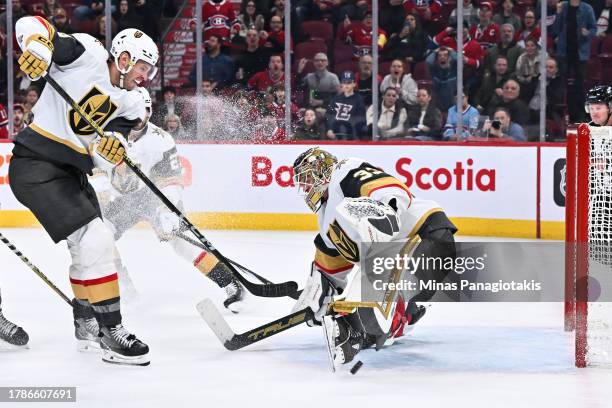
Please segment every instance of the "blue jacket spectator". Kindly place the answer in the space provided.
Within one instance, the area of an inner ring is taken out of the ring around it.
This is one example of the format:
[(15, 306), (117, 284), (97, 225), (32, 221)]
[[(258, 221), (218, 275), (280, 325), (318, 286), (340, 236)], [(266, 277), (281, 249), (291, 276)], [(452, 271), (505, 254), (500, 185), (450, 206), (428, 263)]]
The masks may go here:
[(563, 2), (560, 7), (560, 10), (557, 14), (555, 21), (552, 27), (552, 34), (557, 40), (557, 53), (561, 56), (568, 56), (568, 14), (570, 6), (577, 4), (576, 19), (576, 29), (578, 52), (579, 57), (581, 61), (585, 61), (589, 59), (590, 53), (590, 46), (592, 38), (596, 35), (597, 27), (593, 9), (590, 5), (579, 0), (575, 0), (570, 2)]
[[(207, 52), (203, 57), (203, 78), (208, 78), (214, 82), (214, 87), (218, 89), (231, 84), (234, 78), (234, 62), (231, 57), (221, 53), (221, 42), (219, 38), (213, 35), (207, 41)], [(196, 84), (196, 74), (197, 64), (195, 64), (189, 76), (189, 79), (192, 84)]]
[(475, 135), (478, 126), (480, 113), (476, 108), (468, 104), (468, 100), (465, 94), (463, 94), (462, 102), (463, 110), (463, 116), (462, 120), (463, 124), (463, 129), (460, 136), (457, 133), (457, 109), (456, 105), (449, 108), (443, 135), (443, 140), (451, 140), (464, 139)]
[(557, 57), (561, 75), (566, 78), (574, 77), (573, 85), (569, 89), (567, 97), (567, 105), (570, 121), (575, 123), (585, 121), (584, 100), (584, 79), (586, 72), (586, 63), (590, 57), (591, 40), (595, 36), (597, 29), (594, 11), (590, 5), (579, 0), (571, 0), (560, 3), (551, 31), (557, 42)]
[(452, 105), (457, 87), (456, 83), (457, 79), (456, 73), (457, 71), (457, 52), (445, 47), (441, 47), (436, 51), (431, 53), (426, 60), (431, 75), (434, 88), (434, 93), (437, 97), (437, 105), (441, 110), (446, 110)]

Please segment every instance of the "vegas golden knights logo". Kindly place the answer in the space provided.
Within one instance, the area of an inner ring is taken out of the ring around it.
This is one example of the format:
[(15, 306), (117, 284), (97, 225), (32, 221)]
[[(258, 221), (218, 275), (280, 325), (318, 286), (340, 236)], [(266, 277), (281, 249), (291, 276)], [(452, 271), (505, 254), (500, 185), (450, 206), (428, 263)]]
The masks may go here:
[[(102, 126), (112, 115), (118, 107), (111, 101), (109, 96), (105, 95), (95, 86), (77, 103), (84, 111), (98, 126)], [(73, 108), (69, 112), (69, 123), (71, 128), (76, 135), (87, 136), (95, 132), (94, 128), (89, 125)]]
[(357, 243), (356, 243), (349, 237), (336, 220), (335, 220), (330, 224), (327, 235), (341, 255), (347, 260), (351, 262), (359, 262), (359, 248)]
[(134, 37), (137, 38), (138, 38), (142, 37), (143, 33), (141, 31), (137, 31), (134, 33)]

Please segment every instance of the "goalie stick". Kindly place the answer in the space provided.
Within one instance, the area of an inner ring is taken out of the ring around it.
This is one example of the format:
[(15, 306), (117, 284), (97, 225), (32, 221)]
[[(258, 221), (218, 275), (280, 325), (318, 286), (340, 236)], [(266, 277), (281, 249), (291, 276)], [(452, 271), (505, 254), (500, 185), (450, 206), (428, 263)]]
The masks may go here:
[[(275, 284), (262, 285), (253, 283), (249, 281), (237, 271), (235, 267), (225, 258), (187, 218), (156, 186), (125, 153), (123, 159), (126, 164), (136, 175), (163, 203), (172, 212), (177, 216), (184, 227), (193, 233), (196, 238), (200, 241), (207, 251), (215, 256), (229, 268), (234, 275), (245, 287), (249, 292), (256, 296), (263, 297), (282, 297), (290, 293), (297, 291), (298, 287), (297, 282), (291, 281)], [(93, 128), (99, 137), (104, 137), (104, 132), (102, 128), (88, 116), (88, 115), (48, 73), (45, 76), (46, 81), (81, 117), (85, 122)]]
[(199, 303), (196, 307), (198, 311), (210, 328), (227, 350), (234, 351), (240, 349), (265, 339), (299, 325), (314, 318), (314, 314), (310, 308), (306, 308), (273, 321), (242, 333), (235, 333), (210, 299), (205, 299)]

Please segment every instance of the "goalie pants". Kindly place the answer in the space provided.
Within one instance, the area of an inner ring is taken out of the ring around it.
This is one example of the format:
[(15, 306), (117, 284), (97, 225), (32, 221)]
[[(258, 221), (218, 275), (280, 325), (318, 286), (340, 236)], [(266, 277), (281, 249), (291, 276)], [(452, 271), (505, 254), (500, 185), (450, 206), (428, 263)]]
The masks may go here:
[[(420, 257), (429, 258), (439, 258), (443, 259), (448, 258), (456, 259), (456, 251), (454, 237), (457, 229), (444, 212), (436, 212), (429, 216), (418, 232), (421, 241), (413, 253), (414, 258)], [(415, 272), (415, 276), (421, 281), (434, 280), (437, 282), (443, 282), (449, 275), (450, 271), (443, 268), (434, 267), (429, 269), (420, 269)], [(415, 302), (422, 302), (430, 300), (436, 292), (435, 290), (423, 290), (408, 299), (410, 305)], [(435, 267), (440, 264), (434, 263)]]

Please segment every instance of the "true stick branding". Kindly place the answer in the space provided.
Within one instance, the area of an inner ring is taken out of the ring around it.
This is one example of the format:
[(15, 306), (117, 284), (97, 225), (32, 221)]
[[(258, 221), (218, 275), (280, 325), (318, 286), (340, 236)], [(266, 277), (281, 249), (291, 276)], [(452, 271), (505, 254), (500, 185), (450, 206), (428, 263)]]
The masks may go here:
[(269, 335), (286, 329), (302, 322), (306, 319), (306, 313), (302, 313), (295, 316), (291, 317), (285, 322), (278, 322), (267, 326), (262, 328), (261, 329), (250, 334), (247, 336), (253, 340), (257, 340), (261, 337), (266, 337)]

